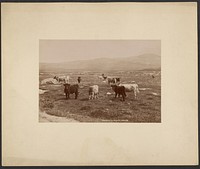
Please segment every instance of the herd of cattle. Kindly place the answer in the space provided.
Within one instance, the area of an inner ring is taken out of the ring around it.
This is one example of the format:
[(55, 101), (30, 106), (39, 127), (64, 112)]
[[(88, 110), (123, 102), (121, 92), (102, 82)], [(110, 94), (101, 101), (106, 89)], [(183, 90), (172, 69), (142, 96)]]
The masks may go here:
[[(126, 84), (120, 82), (121, 79), (118, 77), (113, 77), (105, 76), (103, 73), (102, 75), (97, 78), (104, 80), (102, 81), (104, 82), (108, 81), (107, 82), (115, 93), (115, 98), (118, 97), (122, 96), (122, 100), (125, 101), (126, 93), (127, 92), (133, 92), (134, 94), (134, 98), (137, 99), (137, 96), (139, 92), (138, 84), (136, 84), (133, 80), (132, 83)], [(44, 79), (41, 83), (42, 84), (50, 84), (50, 80), (51, 82), (55, 80), (59, 83), (62, 83), (64, 86), (64, 92), (66, 96), (66, 100), (70, 98), (70, 94), (75, 94), (75, 99), (79, 98), (78, 97), (79, 91), (79, 86), (80, 85), (76, 84), (71, 85), (69, 82), (70, 78), (69, 76), (56, 76), (53, 78)], [(99, 94), (99, 86), (97, 85), (91, 85), (93, 86), (89, 86), (88, 93), (89, 91), (89, 100), (92, 99), (97, 99)], [(77, 80), (79, 84), (81, 81), (81, 77), (77, 77), (79, 78)], [(55, 82), (54, 83), (55, 85)]]

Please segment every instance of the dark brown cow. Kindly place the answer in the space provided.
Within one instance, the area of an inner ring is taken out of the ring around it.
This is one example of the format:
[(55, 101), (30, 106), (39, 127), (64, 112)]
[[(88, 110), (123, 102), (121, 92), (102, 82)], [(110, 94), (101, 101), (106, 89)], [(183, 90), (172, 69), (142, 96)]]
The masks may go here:
[(118, 95), (119, 98), (121, 94), (124, 102), (125, 100), (126, 95), (125, 91), (125, 87), (123, 86), (111, 85), (112, 88), (115, 93), (115, 99)]
[(77, 77), (79, 78), (77, 80), (79, 84), (81, 81), (81, 77)]
[(69, 84), (64, 84), (65, 87), (64, 92), (66, 95), (66, 99), (69, 99), (70, 98), (70, 94), (74, 94), (73, 93), (75, 94), (75, 99), (79, 98), (78, 97), (78, 88), (79, 88), (78, 84), (71, 85)]

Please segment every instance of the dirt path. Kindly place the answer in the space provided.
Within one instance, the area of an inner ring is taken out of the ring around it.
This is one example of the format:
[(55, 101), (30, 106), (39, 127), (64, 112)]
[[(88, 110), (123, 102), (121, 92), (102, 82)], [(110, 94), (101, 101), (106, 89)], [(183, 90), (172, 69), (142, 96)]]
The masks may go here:
[(39, 115), (39, 122), (79, 122), (79, 121), (72, 119), (71, 119), (64, 117), (60, 117), (49, 115), (48, 114), (44, 112), (40, 112)]

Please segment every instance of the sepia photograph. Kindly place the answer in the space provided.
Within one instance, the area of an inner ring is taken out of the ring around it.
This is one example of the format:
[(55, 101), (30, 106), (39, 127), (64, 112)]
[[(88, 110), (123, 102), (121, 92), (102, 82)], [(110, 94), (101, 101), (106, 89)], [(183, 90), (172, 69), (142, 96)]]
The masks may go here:
[(161, 40), (40, 40), (39, 45), (39, 107), (39, 121), (42, 122), (144, 122), (152, 122), (154, 123), (161, 122)]
[(130, 2), (82, 3), (53, 3), (1, 3), (2, 41), (2, 166), (140, 166), (199, 165), (198, 140), (198, 39), (197, 14), (198, 5), (194, 2), (159, 2), (146, 3), (140, 2), (134, 3)]

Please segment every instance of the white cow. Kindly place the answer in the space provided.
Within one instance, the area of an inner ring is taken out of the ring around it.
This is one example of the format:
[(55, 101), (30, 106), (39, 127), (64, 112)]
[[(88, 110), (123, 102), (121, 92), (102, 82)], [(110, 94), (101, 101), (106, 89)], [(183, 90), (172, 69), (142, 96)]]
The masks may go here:
[(69, 84), (69, 81), (70, 77), (68, 76), (55, 76), (54, 79), (55, 79), (59, 82), (62, 82), (66, 84)]
[(115, 83), (119, 84), (120, 82), (120, 78), (118, 77), (109, 77), (111, 76), (107, 77), (107, 80), (108, 84), (117, 84)]
[(89, 101), (90, 99), (94, 99), (98, 98), (99, 90), (99, 86), (97, 85), (92, 85), (94, 86), (90, 86), (89, 89)]
[(64, 82), (69, 84), (69, 81), (70, 77), (68, 76), (66, 76), (65, 80), (66, 81)]
[(48, 78), (46, 79), (45, 79), (41, 81), (41, 85), (48, 84), (58, 84), (58, 81), (56, 79), (52, 78)]
[(99, 76), (97, 77), (101, 80), (105, 79), (101, 76)]
[(137, 98), (137, 94), (139, 94), (139, 89), (138, 84), (134, 83), (136, 84), (119, 84), (119, 86), (124, 86), (125, 87), (125, 91), (128, 92), (132, 92), (133, 90), (134, 94), (136, 100)]

